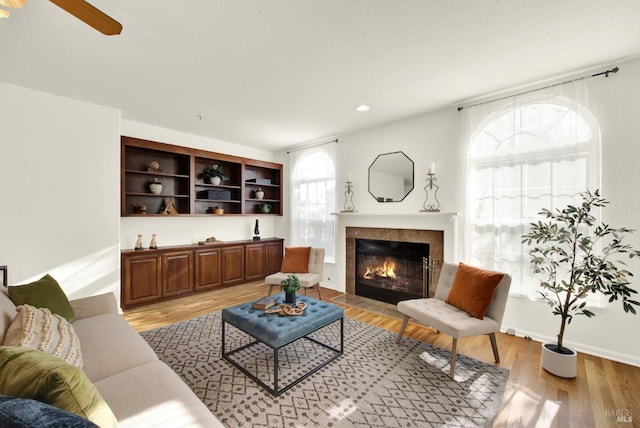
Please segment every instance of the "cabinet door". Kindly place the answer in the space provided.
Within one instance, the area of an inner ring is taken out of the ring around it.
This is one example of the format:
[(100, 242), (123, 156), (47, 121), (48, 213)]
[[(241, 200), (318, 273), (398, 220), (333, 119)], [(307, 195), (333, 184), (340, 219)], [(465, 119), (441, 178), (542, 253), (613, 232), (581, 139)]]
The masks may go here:
[(217, 249), (210, 249), (200, 250), (195, 252), (195, 289), (198, 290), (212, 289), (221, 286), (221, 266), (220, 262), (221, 258), (221, 250), (216, 248)]
[(245, 246), (245, 280), (248, 281), (265, 278), (266, 268), (265, 244), (261, 243), (257, 243), (255, 244), (250, 244)]
[(244, 281), (244, 246), (231, 246), (229, 247), (225, 247), (221, 250), (222, 268), (222, 281), (223, 285), (229, 285), (241, 283)]
[(171, 252), (162, 254), (162, 261), (163, 297), (173, 296), (193, 291), (193, 251), (182, 251), (178, 252)]
[(266, 276), (280, 271), (282, 263), (283, 255), (283, 244), (281, 240), (276, 242), (266, 242)]
[(122, 256), (122, 280), (121, 282), (122, 302), (123, 307), (127, 307), (147, 302), (155, 301), (161, 297), (161, 258), (157, 255)]

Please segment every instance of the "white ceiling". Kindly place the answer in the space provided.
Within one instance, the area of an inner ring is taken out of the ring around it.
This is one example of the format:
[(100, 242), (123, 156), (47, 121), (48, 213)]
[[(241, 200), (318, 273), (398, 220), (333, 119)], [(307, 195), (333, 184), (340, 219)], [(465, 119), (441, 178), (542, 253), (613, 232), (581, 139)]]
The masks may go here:
[[(14, 9), (11, 18), (0, 20), (0, 81), (6, 82), (120, 109), (123, 118), (237, 143), (273, 150), (342, 134), (434, 110), (489, 93), (584, 69), (640, 56), (640, 0), (185, 0), (91, 0), (94, 5), (124, 24), (121, 36), (103, 36), (46, 0), (32, 0), (21, 9)], [(370, 104), (370, 112), (355, 112), (355, 105)]]

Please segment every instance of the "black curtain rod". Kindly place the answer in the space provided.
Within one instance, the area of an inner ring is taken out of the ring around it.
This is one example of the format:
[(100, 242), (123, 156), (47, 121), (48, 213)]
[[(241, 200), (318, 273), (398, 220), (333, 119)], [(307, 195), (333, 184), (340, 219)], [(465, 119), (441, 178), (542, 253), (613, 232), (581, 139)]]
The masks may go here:
[(295, 152), (311, 148), (320, 146), (331, 143), (337, 143), (340, 141), (337, 139), (332, 139), (334, 140), (327, 141), (320, 143), (313, 144), (294, 149), (288, 150), (286, 153), (288, 154), (292, 152)]
[(619, 67), (613, 67), (615, 68), (598, 73), (574, 79), (550, 85), (526, 91), (519, 93), (498, 98), (482, 102), (467, 106), (461, 106), (457, 107), (458, 112), (464, 109), (478, 106), (493, 102), (498, 101), (517, 96), (523, 95), (542, 90), (566, 84), (573, 82), (582, 80), (603, 75), (606, 77), (613, 73), (614, 74), (619, 71)]

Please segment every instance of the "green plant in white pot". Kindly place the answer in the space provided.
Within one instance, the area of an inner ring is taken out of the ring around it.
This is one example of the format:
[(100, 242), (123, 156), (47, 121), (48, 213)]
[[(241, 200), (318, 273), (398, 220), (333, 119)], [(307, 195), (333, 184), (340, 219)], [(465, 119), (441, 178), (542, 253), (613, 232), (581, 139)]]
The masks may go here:
[(542, 366), (549, 372), (561, 377), (571, 378), (576, 376), (577, 366), (575, 351), (563, 345), (565, 330), (575, 315), (583, 315), (590, 319), (596, 314), (588, 309), (585, 298), (593, 294), (603, 294), (611, 302), (621, 300), (623, 309), (626, 313), (636, 314), (636, 308), (640, 303), (631, 297), (638, 292), (631, 288), (629, 280), (632, 275), (621, 256), (629, 257), (640, 256), (640, 252), (623, 243), (623, 238), (634, 230), (626, 228), (614, 228), (596, 220), (592, 212), (609, 204), (597, 191), (581, 193), (582, 203), (577, 206), (569, 205), (561, 210), (544, 209), (539, 213), (545, 220), (530, 224), (530, 232), (523, 235), (523, 242), (533, 247), (529, 252), (532, 271), (542, 276), (540, 296), (561, 319), (557, 342), (542, 344)]
[(280, 285), (281, 289), (285, 292), (285, 302), (291, 304), (295, 303), (295, 298), (296, 292), (300, 287), (300, 283), (299, 278), (295, 275), (292, 274), (287, 276), (285, 279), (281, 281)]
[(205, 179), (209, 180), (210, 184), (219, 185), (222, 180), (226, 180), (230, 177), (224, 174), (222, 166), (215, 164), (210, 167), (205, 168), (202, 174)]

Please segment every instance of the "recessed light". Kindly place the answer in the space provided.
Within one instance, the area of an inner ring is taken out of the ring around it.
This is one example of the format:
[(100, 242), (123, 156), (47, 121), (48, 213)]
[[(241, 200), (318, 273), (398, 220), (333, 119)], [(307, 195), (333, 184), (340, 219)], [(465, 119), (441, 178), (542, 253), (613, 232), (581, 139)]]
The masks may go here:
[(365, 112), (370, 110), (370, 106), (366, 105), (359, 105), (354, 109), (359, 112)]

